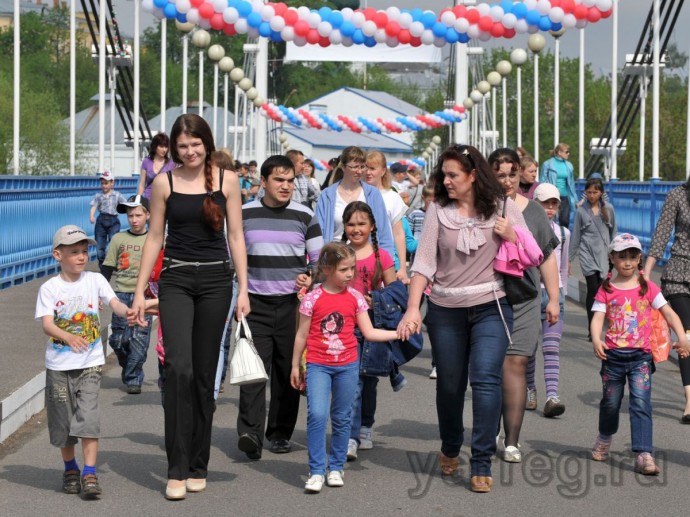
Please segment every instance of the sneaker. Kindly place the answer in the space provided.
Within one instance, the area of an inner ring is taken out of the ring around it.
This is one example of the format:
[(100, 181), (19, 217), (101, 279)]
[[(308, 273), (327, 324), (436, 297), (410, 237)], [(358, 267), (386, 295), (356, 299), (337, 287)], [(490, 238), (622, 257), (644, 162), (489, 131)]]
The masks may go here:
[(612, 440), (610, 436), (608, 439), (604, 438), (600, 435), (598, 435), (591, 453), (593, 460), (598, 461), (606, 461), (609, 457), (609, 453)]
[(537, 410), (537, 393), (536, 389), (531, 389), (527, 388), (527, 395), (525, 407), (526, 410)]
[(100, 496), (102, 492), (101, 488), (99, 484), (97, 476), (94, 474), (87, 474), (81, 478), (81, 481), (83, 497), (88, 498), (94, 498)]
[(333, 487), (340, 487), (344, 486), (344, 478), (343, 480), (344, 475), (343, 471), (330, 471), (327, 478), (327, 482), (328, 486)]
[(368, 450), (373, 449), (372, 432), (372, 428), (368, 427), (360, 427), (360, 443), (358, 448), (362, 450)]
[(280, 439), (271, 441), (270, 451), (275, 454), (282, 454), (291, 452), (292, 446), (289, 440), (283, 439)]
[(637, 472), (647, 476), (654, 476), (659, 474), (660, 470), (651, 454), (648, 452), (643, 453), (639, 454), (636, 460), (634, 469), (636, 473)]
[(517, 447), (513, 446), (505, 446), (503, 457), (503, 461), (511, 463), (521, 463), (521, 452)]
[(221, 383), (219, 387), (219, 393), (224, 393), (225, 389), (224, 388), (224, 383)]
[(357, 441), (353, 439), (349, 439), (348, 443), (347, 456), (347, 460), (349, 461), (353, 461), (357, 459), (357, 454), (358, 446)]
[(437, 379), (437, 372), (436, 367), (433, 367), (429, 375), (429, 379)]
[(319, 493), (323, 487), (324, 481), (324, 475), (311, 475), (305, 484), (305, 491), (309, 493)]
[(136, 394), (141, 394), (142, 390), (140, 385), (128, 385), (127, 388), (127, 393), (135, 395)]
[(561, 400), (556, 396), (551, 396), (547, 398), (547, 400), (543, 412), (544, 417), (551, 418), (556, 417), (562, 415), (565, 411), (565, 405), (559, 401)]
[(239, 437), (238, 442), (238, 449), (246, 454), (249, 459), (253, 460), (257, 460), (261, 459), (262, 454), (261, 450), (261, 446), (257, 439), (248, 433), (244, 433)]
[(63, 473), (63, 483), (62, 488), (64, 493), (69, 494), (79, 494), (81, 491), (81, 479), (79, 470), (68, 470)]

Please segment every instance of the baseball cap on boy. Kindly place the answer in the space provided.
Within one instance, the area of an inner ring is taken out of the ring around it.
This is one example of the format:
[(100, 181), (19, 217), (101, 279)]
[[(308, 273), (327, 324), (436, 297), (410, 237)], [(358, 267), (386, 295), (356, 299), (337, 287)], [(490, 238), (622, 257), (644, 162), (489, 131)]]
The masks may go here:
[(551, 199), (555, 199), (560, 201), (560, 193), (558, 189), (555, 185), (548, 183), (540, 183), (536, 188), (533, 194), (533, 199), (543, 202), (547, 201)]
[(86, 240), (91, 245), (95, 245), (97, 244), (95, 240), (89, 238), (83, 229), (75, 225), (67, 225), (62, 227), (54, 234), (53, 243), (53, 249), (55, 249), (62, 245), (71, 245)]
[(629, 233), (620, 233), (614, 237), (610, 244), (609, 248), (609, 252), (619, 252), (628, 249), (637, 249), (641, 251), (642, 247), (638, 238), (633, 235)]
[(133, 208), (141, 206), (148, 212), (150, 211), (149, 200), (145, 197), (141, 195), (133, 195), (128, 198), (127, 202), (117, 204), (117, 212), (123, 214), (127, 213), (127, 208)]
[(112, 173), (108, 171), (103, 171), (98, 174), (100, 180), (110, 181), (114, 181), (114, 177)]
[(407, 172), (408, 168), (407, 165), (398, 162), (391, 164), (390, 170), (392, 174), (401, 173)]

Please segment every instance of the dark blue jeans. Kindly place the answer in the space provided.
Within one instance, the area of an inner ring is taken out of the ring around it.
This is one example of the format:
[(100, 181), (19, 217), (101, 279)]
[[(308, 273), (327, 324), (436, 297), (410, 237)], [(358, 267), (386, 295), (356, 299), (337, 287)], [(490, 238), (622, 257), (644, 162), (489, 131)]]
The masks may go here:
[[(150, 333), (152, 322), (152, 315), (145, 315), (148, 326), (144, 327), (138, 326), (129, 326), (126, 318), (122, 318), (113, 313), (111, 323), (111, 333), (109, 337), (109, 344), (117, 356), (119, 364), (122, 368), (121, 378), (123, 383), (130, 385), (142, 385), (144, 378), (143, 367), (146, 361), (150, 338)], [(130, 308), (135, 293), (116, 292), (117, 298)]]
[(119, 232), (121, 227), (119, 219), (117, 215), (103, 214), (99, 214), (96, 220), (95, 229), (95, 239), (97, 243), (97, 255), (99, 266), (102, 266), (106, 256), (107, 247), (113, 236)]
[(617, 432), (619, 425), (619, 417), (626, 379), (629, 384), (629, 410), (631, 430), (632, 451), (637, 453), (646, 452), (652, 452), (652, 436), (653, 432), (651, 399), (652, 375), (655, 370), (651, 354), (641, 350), (626, 352), (618, 350), (606, 350), (607, 360), (602, 362), (600, 373), (603, 386), (603, 396), (600, 404), (599, 419), (599, 433), (609, 437)]
[[(438, 375), (436, 401), (442, 452), (447, 457), (458, 457), (464, 436), (463, 416), (464, 400), (468, 379), (472, 389), (473, 427), (471, 445), (471, 476), (491, 476), (491, 461), (496, 449), (496, 430), (499, 424), (502, 402), (501, 388), (503, 363), (509, 343), (496, 300), (475, 307), (459, 308), (446, 308), (429, 301), (425, 320)], [(499, 303), (508, 328), (512, 331), (513, 315), (512, 308), (503, 297)]]

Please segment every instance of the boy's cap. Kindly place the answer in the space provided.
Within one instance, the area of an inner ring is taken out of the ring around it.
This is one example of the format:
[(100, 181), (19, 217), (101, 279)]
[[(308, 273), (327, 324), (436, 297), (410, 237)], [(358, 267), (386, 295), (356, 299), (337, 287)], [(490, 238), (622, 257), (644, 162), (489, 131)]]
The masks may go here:
[(540, 183), (536, 188), (533, 194), (533, 197), (535, 200), (544, 202), (551, 199), (556, 199), (560, 201), (560, 193), (558, 189), (555, 185), (548, 183)]
[(123, 214), (127, 213), (127, 209), (136, 207), (141, 206), (148, 212), (150, 212), (149, 200), (142, 195), (133, 195), (128, 198), (127, 202), (117, 204), (117, 212)]
[(61, 228), (54, 234), (53, 243), (53, 249), (55, 249), (62, 245), (71, 245), (86, 240), (91, 245), (95, 245), (97, 244), (95, 240), (89, 238), (83, 229), (75, 225), (66, 225)]
[(112, 173), (108, 171), (103, 171), (98, 174), (100, 180), (110, 181), (114, 181), (114, 177)]
[(609, 247), (609, 252), (618, 252), (633, 248), (642, 251), (642, 247), (638, 238), (630, 233), (620, 233), (614, 237)]
[(398, 162), (391, 164), (390, 170), (392, 174), (401, 173), (407, 172), (408, 169), (407, 165)]

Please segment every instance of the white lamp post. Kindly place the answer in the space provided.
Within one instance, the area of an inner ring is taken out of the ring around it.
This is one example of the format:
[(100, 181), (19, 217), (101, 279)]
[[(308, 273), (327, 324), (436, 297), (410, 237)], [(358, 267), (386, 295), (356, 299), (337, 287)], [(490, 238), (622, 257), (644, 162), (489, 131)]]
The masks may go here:
[(210, 60), (214, 62), (214, 68), (213, 97), (213, 103), (212, 130), (214, 137), (214, 141), (217, 141), (217, 119), (218, 97), (218, 84), (219, 62), (225, 55), (225, 50), (220, 44), (215, 44), (208, 48), (207, 54)]
[[(468, 97), (463, 100), (463, 105), (470, 117), (470, 127), (473, 122), (474, 116), (472, 112), (474, 105), (473, 100), (469, 97)], [(472, 145), (472, 132), (468, 130), (468, 141), (462, 143), (467, 144)]]
[(188, 71), (188, 54), (189, 32), (194, 28), (194, 24), (188, 22), (183, 23), (176, 19), (175, 23), (178, 30), (183, 33), (182, 40), (182, 102), (181, 106), (183, 115), (187, 113), (187, 93), (188, 87), (187, 83)]
[(521, 90), (521, 66), (527, 61), (527, 54), (525, 50), (520, 48), (517, 48), (512, 51), (510, 55), (511, 62), (517, 67), (517, 72), (516, 76), (517, 80), (517, 146), (522, 147), (522, 113)]
[[(236, 159), (239, 159), (238, 147), (239, 121), (237, 116), (239, 104), (240, 90), (236, 84), (235, 89), (234, 116), (233, 147), (233, 151)], [(244, 72), (242, 68), (236, 67), (229, 72), (229, 77), (234, 83), (238, 83), (244, 76)]]
[(192, 42), (199, 50), (199, 102), (198, 111), (199, 115), (203, 117), (203, 70), (204, 50), (210, 43), (211, 39), (210, 35), (206, 30), (200, 29), (195, 32), (192, 37)]
[(228, 108), (228, 91), (229, 81), (228, 74), (234, 67), (234, 61), (229, 56), (223, 56), (218, 63), (219, 68), (224, 74), (224, 87), (223, 85), (224, 97), (223, 130), (223, 147), (227, 149), (228, 122), (227, 120)]
[(584, 156), (585, 134), (584, 128), (585, 122), (585, 30), (580, 28), (579, 43), (580, 49), (578, 89), (579, 93), (578, 114), (579, 136), (578, 151), (579, 173), (578, 175), (579, 179), (584, 179)]
[[(618, 91), (617, 93), (618, 74), (618, 0), (614, 0), (613, 5), (612, 26), (612, 61), (611, 84), (611, 167), (610, 171), (611, 175), (611, 179), (617, 179), (617, 171), (618, 121), (618, 115), (617, 111), (618, 103)], [(654, 32), (656, 36), (659, 25), (654, 25)], [(655, 44), (655, 53), (658, 48)], [(657, 94), (656, 88), (654, 93)]]
[(507, 92), (506, 77), (512, 72), (512, 66), (510, 62), (506, 60), (503, 60), (497, 63), (496, 70), (502, 77), (502, 147), (507, 147)]
[(165, 118), (166, 108), (167, 70), (167, 19), (163, 18), (160, 25), (161, 31), (161, 40), (160, 44), (161, 58), (161, 69), (160, 92), (160, 131), (165, 133), (166, 125), (166, 116)]
[(472, 124), (473, 138), (474, 146), (480, 150), (481, 144), (479, 134), (479, 114), (480, 104), (483, 98), (482, 94), (476, 89), (473, 89), (470, 93), (470, 98), (473, 102), (473, 107), (474, 119)]
[(487, 94), (491, 91), (491, 85), (488, 81), (484, 80), (477, 83), (477, 89), (480, 93), (482, 97), (481, 100), (481, 105), (482, 113), (480, 134), (481, 150), (482, 154), (486, 155), (487, 153), (486, 133), (487, 129), (486, 124), (486, 98)]
[(559, 128), (560, 95), (560, 37), (565, 33), (565, 29), (562, 28), (558, 31), (550, 31), (550, 34), (554, 37), (555, 41), (554, 70), (554, 148), (560, 143)]
[(534, 141), (533, 154), (536, 161), (539, 162), (539, 52), (546, 46), (546, 39), (539, 33), (534, 33), (528, 39), (528, 48), (533, 52), (534, 58), (533, 67), (534, 65), (534, 78), (533, 82), (534, 94)]
[(502, 79), (500, 74), (496, 71), (492, 71), (487, 74), (487, 80), (492, 88), (491, 96), (492, 104), (492, 121), (493, 125), (492, 138), (492, 150), (495, 150), (497, 147), (497, 130), (496, 107), (496, 98), (495, 91), (496, 87), (501, 84)]

